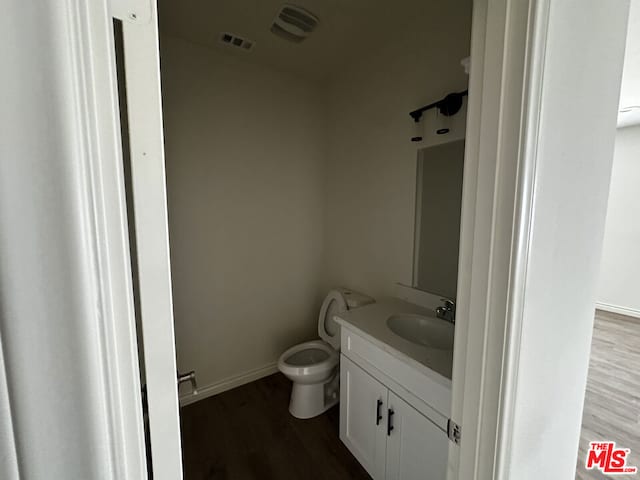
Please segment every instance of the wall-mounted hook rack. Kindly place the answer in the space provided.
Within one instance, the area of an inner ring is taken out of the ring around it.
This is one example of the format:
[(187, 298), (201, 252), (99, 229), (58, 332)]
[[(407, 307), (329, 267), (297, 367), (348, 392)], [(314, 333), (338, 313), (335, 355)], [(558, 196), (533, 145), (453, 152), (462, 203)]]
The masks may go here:
[(443, 98), (430, 104), (415, 110), (409, 113), (416, 123), (419, 122), (424, 112), (433, 108), (437, 108), (442, 115), (447, 116), (455, 115), (462, 107), (462, 98), (468, 94), (468, 90), (463, 90), (465, 91), (450, 93)]

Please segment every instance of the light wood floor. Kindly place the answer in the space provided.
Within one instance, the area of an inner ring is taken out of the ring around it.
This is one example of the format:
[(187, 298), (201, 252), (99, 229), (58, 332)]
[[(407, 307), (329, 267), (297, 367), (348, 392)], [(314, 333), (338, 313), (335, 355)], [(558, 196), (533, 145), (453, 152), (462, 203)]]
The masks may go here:
[(621, 479), (638, 479), (639, 476), (617, 475), (613, 477), (606, 476), (598, 471), (586, 471), (584, 464), (589, 442), (599, 440), (614, 440), (619, 446), (631, 449), (628, 465), (640, 467), (640, 319), (598, 311), (596, 315), (586, 393), (576, 479), (583, 480), (612, 478)]

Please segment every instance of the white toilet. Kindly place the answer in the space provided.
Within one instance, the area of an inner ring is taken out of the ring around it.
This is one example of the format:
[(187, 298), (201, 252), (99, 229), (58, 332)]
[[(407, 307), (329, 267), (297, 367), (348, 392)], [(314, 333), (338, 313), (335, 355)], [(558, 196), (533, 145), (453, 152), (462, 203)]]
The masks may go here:
[(319, 340), (310, 341), (293, 346), (281, 355), (278, 362), (278, 369), (293, 382), (289, 411), (295, 417), (302, 419), (312, 418), (322, 413), (337, 403), (339, 399), (339, 372), (340, 326), (333, 320), (333, 316), (338, 313), (372, 303), (375, 299), (348, 289), (339, 288), (330, 291), (324, 301), (320, 310), (318, 325)]

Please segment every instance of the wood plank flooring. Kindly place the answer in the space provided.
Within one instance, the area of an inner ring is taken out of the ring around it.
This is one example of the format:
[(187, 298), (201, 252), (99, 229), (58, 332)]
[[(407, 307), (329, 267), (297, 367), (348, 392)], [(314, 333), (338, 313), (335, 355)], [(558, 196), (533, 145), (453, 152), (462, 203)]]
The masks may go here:
[(297, 420), (288, 413), (288, 406), (291, 384), (281, 373), (273, 375), (187, 406), (181, 409), (182, 442), (185, 480), (225, 479), (236, 480), (282, 480), (371, 479), (366, 472), (338, 438), (339, 414), (337, 406), (315, 419)]
[(640, 319), (605, 312), (597, 311), (596, 315), (586, 393), (576, 479), (581, 480), (613, 478), (622, 479), (637, 479), (639, 476), (617, 475), (613, 477), (606, 476), (596, 470), (587, 471), (584, 466), (589, 441), (602, 440), (614, 440), (618, 445), (631, 449), (628, 465), (640, 467)]

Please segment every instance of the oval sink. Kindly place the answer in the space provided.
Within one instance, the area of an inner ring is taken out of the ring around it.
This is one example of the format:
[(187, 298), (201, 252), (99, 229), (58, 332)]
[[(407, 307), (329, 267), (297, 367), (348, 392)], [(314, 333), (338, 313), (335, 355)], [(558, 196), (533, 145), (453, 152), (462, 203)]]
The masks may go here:
[(454, 325), (446, 321), (433, 317), (429, 317), (413, 314), (400, 314), (390, 316), (387, 321), (388, 326), (392, 332), (408, 341), (434, 349), (449, 350), (453, 349), (454, 329)]

